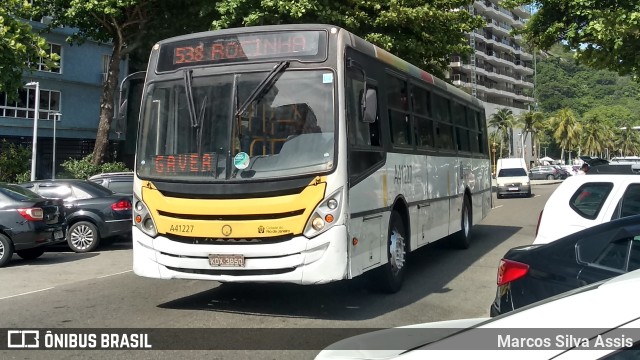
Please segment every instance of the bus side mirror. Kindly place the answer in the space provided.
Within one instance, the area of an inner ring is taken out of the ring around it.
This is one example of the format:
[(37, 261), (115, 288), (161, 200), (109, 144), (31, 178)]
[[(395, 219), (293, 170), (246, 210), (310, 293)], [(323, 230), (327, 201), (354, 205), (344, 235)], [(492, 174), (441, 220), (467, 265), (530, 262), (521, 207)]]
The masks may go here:
[(121, 104), (119, 108), (118, 109), (117, 116), (116, 118), (120, 120), (125, 119), (127, 115), (128, 101), (126, 98)]
[(373, 123), (376, 121), (377, 109), (377, 91), (374, 89), (367, 89), (365, 97), (362, 121), (365, 123)]

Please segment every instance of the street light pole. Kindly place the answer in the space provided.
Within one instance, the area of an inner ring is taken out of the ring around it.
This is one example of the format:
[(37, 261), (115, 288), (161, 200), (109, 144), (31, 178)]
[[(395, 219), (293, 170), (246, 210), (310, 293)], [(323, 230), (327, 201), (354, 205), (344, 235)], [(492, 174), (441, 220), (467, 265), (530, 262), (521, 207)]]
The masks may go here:
[(39, 82), (30, 82), (25, 85), (28, 87), (35, 87), (36, 94), (35, 95), (35, 109), (34, 118), (32, 148), (31, 173), (31, 181), (34, 181), (36, 178), (36, 169), (37, 147), (37, 140), (38, 122), (39, 114), (40, 92), (40, 87)]
[(52, 179), (55, 179), (56, 167), (56, 124), (59, 120), (62, 114), (58, 112), (54, 114), (53, 127), (53, 141), (52, 162)]

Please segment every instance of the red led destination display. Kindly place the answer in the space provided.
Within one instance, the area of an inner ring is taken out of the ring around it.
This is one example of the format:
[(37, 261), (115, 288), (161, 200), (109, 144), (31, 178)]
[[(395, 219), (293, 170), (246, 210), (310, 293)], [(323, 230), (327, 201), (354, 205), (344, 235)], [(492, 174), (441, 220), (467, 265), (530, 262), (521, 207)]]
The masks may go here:
[(196, 38), (162, 45), (158, 62), (157, 70), (161, 72), (175, 70), (183, 67), (274, 59), (285, 59), (307, 61), (321, 61), (326, 58), (327, 38), (326, 31), (287, 31), (249, 34), (239, 34)]
[(153, 158), (152, 165), (152, 172), (159, 175), (180, 175), (197, 174), (213, 172), (214, 168), (214, 163), (216, 159), (216, 153), (206, 153), (202, 154), (190, 153), (191, 154), (158, 155)]

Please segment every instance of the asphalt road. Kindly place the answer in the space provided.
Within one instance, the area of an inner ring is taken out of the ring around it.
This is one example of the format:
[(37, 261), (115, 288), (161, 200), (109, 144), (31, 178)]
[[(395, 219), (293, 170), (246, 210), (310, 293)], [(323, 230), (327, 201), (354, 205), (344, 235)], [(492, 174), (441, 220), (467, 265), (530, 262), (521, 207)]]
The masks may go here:
[[(402, 291), (392, 296), (369, 291), (361, 279), (316, 286), (301, 286), (282, 284), (220, 284), (216, 282), (176, 280), (170, 281), (141, 278), (131, 273), (131, 243), (116, 243), (90, 254), (77, 254), (61, 249), (48, 252), (37, 260), (25, 261), (16, 257), (8, 266), (0, 270), (0, 328), (267, 328), (324, 328), (385, 328), (425, 322), (488, 316), (489, 306), (494, 297), (497, 265), (500, 258), (511, 247), (533, 242), (539, 212), (557, 184), (533, 186), (533, 198), (494, 199), (494, 209), (484, 221), (474, 227), (472, 247), (467, 250), (455, 250), (438, 243), (420, 249), (409, 256), (407, 278)], [(17, 350), (0, 352), (1, 359), (61, 358), (117, 358), (156, 359), (160, 358), (279, 359), (313, 358), (318, 350), (285, 351), (253, 351), (245, 350), (223, 351), (31, 351)]]

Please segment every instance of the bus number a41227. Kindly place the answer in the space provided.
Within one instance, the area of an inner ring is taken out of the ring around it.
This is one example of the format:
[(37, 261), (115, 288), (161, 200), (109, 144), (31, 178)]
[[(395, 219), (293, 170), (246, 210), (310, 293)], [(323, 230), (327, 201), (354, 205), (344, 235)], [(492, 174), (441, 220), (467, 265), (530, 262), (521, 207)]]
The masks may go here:
[(194, 228), (194, 225), (171, 225), (170, 228), (170, 232), (189, 233), (193, 232)]

